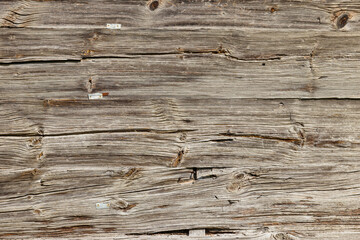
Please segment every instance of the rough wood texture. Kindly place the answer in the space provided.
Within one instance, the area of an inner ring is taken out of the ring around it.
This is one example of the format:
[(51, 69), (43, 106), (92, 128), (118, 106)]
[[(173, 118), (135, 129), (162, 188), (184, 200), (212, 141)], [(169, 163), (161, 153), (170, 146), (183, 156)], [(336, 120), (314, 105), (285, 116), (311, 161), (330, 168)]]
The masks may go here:
[[(360, 239), (360, 164), (358, 160), (360, 149), (359, 52), (359, 3), (344, 0), (314, 1), (244, 1), (226, 0), (208, 1), (154, 0), (150, 1), (72, 0), (53, 1), (31, 0), (2, 0), (0, 7), (0, 239), (242, 239), (275, 240), (320, 239)], [(103, 99), (89, 100), (88, 94), (104, 93)], [(106, 29), (108, 23), (122, 24), (121, 29)]]

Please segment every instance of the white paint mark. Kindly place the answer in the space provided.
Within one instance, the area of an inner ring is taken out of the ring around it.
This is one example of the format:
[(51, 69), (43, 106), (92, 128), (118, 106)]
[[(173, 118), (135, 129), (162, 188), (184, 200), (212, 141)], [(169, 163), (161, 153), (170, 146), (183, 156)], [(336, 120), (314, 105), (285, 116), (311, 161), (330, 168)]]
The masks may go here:
[(109, 23), (106, 25), (107, 29), (121, 29), (121, 24), (109, 24)]
[(96, 203), (96, 209), (109, 209), (110, 205), (110, 203)]
[(93, 94), (88, 94), (88, 99), (90, 100), (95, 99), (99, 99), (103, 98), (103, 94), (101, 93), (91, 93)]

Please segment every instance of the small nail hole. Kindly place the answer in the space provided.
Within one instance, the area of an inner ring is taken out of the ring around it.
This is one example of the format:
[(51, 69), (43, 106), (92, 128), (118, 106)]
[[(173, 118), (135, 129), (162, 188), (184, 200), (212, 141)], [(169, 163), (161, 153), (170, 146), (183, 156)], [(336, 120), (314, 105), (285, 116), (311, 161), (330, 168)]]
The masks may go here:
[(153, 11), (158, 8), (159, 4), (159, 2), (158, 1), (154, 1), (150, 3), (149, 7), (151, 11)]
[(267, 64), (263, 63), (262, 62), (262, 66), (265, 66)]
[(347, 23), (349, 18), (348, 14), (344, 14), (340, 16), (337, 21), (337, 28), (340, 29), (344, 27)]

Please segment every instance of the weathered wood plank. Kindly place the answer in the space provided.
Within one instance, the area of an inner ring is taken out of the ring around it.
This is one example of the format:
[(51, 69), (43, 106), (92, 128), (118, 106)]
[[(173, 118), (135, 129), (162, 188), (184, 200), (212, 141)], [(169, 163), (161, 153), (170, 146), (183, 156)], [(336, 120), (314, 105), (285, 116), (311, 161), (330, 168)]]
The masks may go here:
[(331, 32), (323, 31), (313, 32), (294, 30), (291, 35), (286, 31), (281, 31), (277, 29), (273, 31), (261, 31), (233, 30), (225, 28), (220, 31), (216, 29), (161, 29), (157, 30), (147, 29), (132, 30), (128, 29), (122, 29), (117, 32), (106, 29), (69, 29), (65, 31), (61, 29), (11, 29), (4, 28), (0, 33), (0, 62), (3, 63), (52, 60), (79, 60), (83, 58), (100, 57), (122, 57), (131, 56), (176, 54), (181, 56), (185, 53), (210, 53), (224, 55), (233, 60), (246, 61), (261, 61), (281, 59), (292, 57), (304, 57), (309, 60), (318, 56), (334, 58), (353, 57), (359, 58), (360, 49), (357, 43), (359, 36), (357, 31), (351, 32), (341, 31)]
[(320, 30), (332, 30), (342, 25), (337, 24), (337, 17), (344, 12), (349, 15), (349, 24), (344, 27), (348, 29), (355, 29), (359, 27), (357, 14), (360, 8), (359, 4), (346, 1), (274, 1), (270, 2), (258, 1), (235, 1), (231, 0), (219, 1), (203, 1), (199, 0), (193, 1), (165, 0), (143, 1), (139, 0), (133, 1), (91, 1), (87, 2), (70, 0), (66, 1), (5, 1), (0, 11), (2, 15), (1, 27), (57, 28), (103, 28), (108, 23), (117, 23), (122, 24), (124, 28), (177, 28), (181, 27), (202, 28), (211, 28), (234, 27), (246, 29), (282, 29), (291, 30), (295, 29)]
[[(12, 149), (3, 152), (3, 161), (2, 168), (6, 169), (20, 166), (36, 168), (57, 166), (70, 167), (75, 164), (84, 167), (95, 167), (101, 164), (112, 167), (119, 166), (138, 166), (189, 167), (239, 167), (243, 166), (254, 167), (261, 167), (271, 165), (289, 165), (299, 162), (308, 165), (316, 166), (320, 160), (326, 163), (336, 163), (340, 161), (345, 165), (352, 164), (357, 161), (359, 153), (359, 142), (349, 142), (342, 140), (328, 140), (333, 136), (328, 136), (325, 140), (321, 138), (314, 140), (309, 137), (310, 141), (303, 146), (291, 141), (258, 135), (247, 135), (240, 137), (234, 137), (202, 136), (204, 140), (192, 142), (191, 140), (183, 141), (179, 140), (184, 136), (180, 134), (130, 133), (105, 133), (58, 137), (31, 138), (22, 144), (35, 141), (41, 141), (41, 148), (36, 146), (26, 150), (24, 145), (14, 144), (18, 139), (0, 138), (4, 149)], [(19, 145), (22, 155), (14, 148)]]
[[(359, 122), (359, 114), (360, 106), (357, 100), (348, 100), (327, 99), (319, 100), (277, 99), (266, 100), (256, 99), (202, 99), (194, 98), (126, 99), (112, 100), (48, 100), (42, 101), (14, 102), (5, 102), (0, 106), (1, 112), (6, 114), (0, 115), (0, 132), (2, 136), (21, 136), (32, 135), (40, 137), (45, 136), (59, 136), (119, 132), (117, 133), (136, 132), (159, 134), (164, 133), (172, 133), (176, 136), (186, 133), (186, 139), (192, 141), (200, 141), (242, 137), (254, 135), (260, 135), (271, 140), (288, 140), (296, 145), (307, 144), (327, 145), (321, 141), (345, 141), (344, 146), (350, 147), (351, 142), (356, 143), (360, 135)], [(341, 142), (336, 143), (341, 146)]]
[[(5, 1), (0, 4), (0, 220), (0, 238), (151, 239), (359, 239), (359, 166), (358, 159), (360, 142), (358, 89), (359, 29), (358, 15), (360, 4), (348, 1), (177, 1), (173, 0), (149, 1), (130, 0), (126, 1), (95, 0), (86, 2), (77, 0), (49, 1)], [(88, 93), (108, 93), (102, 100), (87, 100)], [(123, 24), (119, 30), (106, 29), (106, 23)], [(108, 208), (96, 209), (96, 203), (110, 204)], [(192, 236), (195, 230), (206, 236)]]
[(108, 92), (109, 96), (105, 99), (142, 98), (148, 98), (152, 99), (163, 98), (195, 97), (200, 98), (360, 98), (357, 89), (357, 77), (358, 73), (357, 60), (353, 59), (314, 59), (310, 61), (305, 59), (296, 59), (265, 61), (252, 61), (246, 62), (233, 60), (221, 55), (196, 54), (183, 56), (179, 55), (149, 56), (138, 58), (104, 59), (88, 60), (80, 62), (55, 63), (41, 64), (42, 63), (0, 66), (1, 95), (0, 99), (9, 101), (69, 99), (78, 100), (86, 100), (89, 92)]
[[(17, 111), (3, 115), (1, 121), (2, 136), (1, 141), (3, 163), (2, 168), (18, 167), (37, 168), (45, 166), (71, 166), (76, 163), (85, 166), (96, 166), (99, 160), (110, 166), (149, 166), (218, 167), (263, 166), (278, 164), (292, 164), (298, 161), (314, 166), (319, 160), (334, 163), (340, 159), (346, 164), (356, 163), (359, 152), (359, 141), (360, 131), (358, 121), (359, 103), (353, 100), (288, 100), (284, 99), (264, 100), (238, 99), (227, 100), (213, 99), (166, 99), (153, 101), (140, 100), (124, 101), (91, 101), (81, 104), (53, 106), (42, 111), (43, 106), (36, 103), (18, 104), (10, 105)], [(15, 122), (14, 119), (23, 119)], [(30, 135), (26, 138), (20, 137)]]
[[(317, 167), (308, 167), (297, 164), (287, 167), (220, 169), (207, 170), (203, 173), (199, 170), (197, 179), (193, 179), (192, 169), (143, 168), (136, 171), (130, 169), (101, 167), (97, 169), (84, 169), (58, 168), (46, 169), (31, 176), (30, 187), (22, 182), (28, 172), (13, 172), (1, 177), (2, 188), (9, 189), (14, 185), (20, 190), (16, 197), (1, 196), (1, 216), (2, 236), (17, 236), (38, 237), (53, 236), (84, 237), (105, 232), (135, 234), (158, 233), (202, 228), (208, 231), (258, 231), (266, 233), (268, 237), (282, 232), (298, 238), (311, 238), (328, 231), (358, 232), (359, 217), (358, 213), (360, 207), (358, 201), (359, 183), (358, 164), (350, 166), (325, 165), (320, 163)], [(99, 202), (110, 203), (110, 209), (96, 209), (95, 205)], [(173, 218), (168, 216), (178, 216)]]

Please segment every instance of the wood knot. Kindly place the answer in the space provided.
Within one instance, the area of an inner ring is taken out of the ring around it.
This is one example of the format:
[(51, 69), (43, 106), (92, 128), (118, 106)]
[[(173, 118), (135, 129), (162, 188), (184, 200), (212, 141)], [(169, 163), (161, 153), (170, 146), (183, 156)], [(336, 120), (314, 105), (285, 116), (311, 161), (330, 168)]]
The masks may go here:
[(149, 8), (152, 12), (153, 11), (156, 10), (159, 6), (159, 1), (155, 0), (151, 2), (150, 1)]
[(295, 240), (287, 234), (285, 233), (278, 233), (274, 235), (272, 235), (272, 239), (275, 240)]
[(270, 10), (271, 13), (273, 13), (277, 11), (277, 8), (273, 7), (271, 7)]
[(115, 209), (116, 210), (121, 210), (126, 212), (127, 211), (131, 209), (137, 205), (138, 204), (130, 204), (124, 200), (123, 199), (119, 199), (111, 203), (111, 208)]
[(250, 172), (236, 173), (233, 177), (232, 181), (227, 185), (226, 189), (230, 192), (237, 192), (242, 191), (251, 184), (251, 180), (260, 176), (260, 171), (254, 171)]
[(337, 19), (336, 25), (338, 29), (340, 29), (344, 27), (345, 27), (345, 26), (347, 23), (349, 19), (349, 15), (347, 13), (343, 13), (345, 14), (340, 15)]
[(36, 138), (38, 137), (34, 138), (32, 138), (28, 140), (28, 142), (27, 146), (31, 148), (36, 147), (34, 148), (38, 147), (41, 147), (42, 145), (42, 138), (40, 137)]

